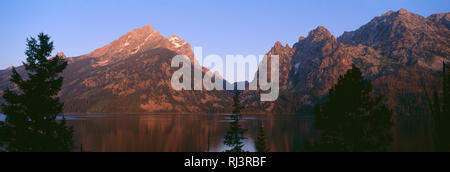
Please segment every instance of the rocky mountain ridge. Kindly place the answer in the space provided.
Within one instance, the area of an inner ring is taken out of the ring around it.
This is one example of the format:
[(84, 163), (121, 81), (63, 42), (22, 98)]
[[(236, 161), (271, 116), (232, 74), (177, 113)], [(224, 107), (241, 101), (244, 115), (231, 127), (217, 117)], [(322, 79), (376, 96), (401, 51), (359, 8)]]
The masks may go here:
[[(424, 89), (439, 88), (440, 84), (439, 72), (442, 67), (442, 62), (450, 62), (450, 44), (449, 13), (434, 14), (426, 18), (402, 9), (398, 11), (390, 11), (373, 19), (355, 31), (347, 32), (337, 38), (322, 26), (310, 31), (306, 37), (301, 37), (292, 47), (276, 42), (267, 55), (280, 55), (280, 98), (274, 102), (259, 102), (260, 90), (242, 92), (242, 101), (248, 113), (298, 113), (302, 107), (310, 107), (321, 102), (328, 91), (337, 81), (338, 77), (346, 72), (354, 64), (361, 69), (365, 77), (371, 80), (376, 94), (383, 95), (383, 101), (399, 115), (427, 114)], [(197, 63), (189, 43), (174, 35), (166, 39), (149, 25), (134, 30), (105, 46), (85, 55), (68, 59), (69, 65), (64, 74), (65, 79), (61, 95), (67, 113), (189, 113), (230, 112), (232, 93), (228, 91), (174, 91), (170, 85), (170, 78), (176, 69), (170, 67), (171, 58), (178, 54), (185, 54), (193, 64)], [(0, 70), (0, 89), (11, 87), (8, 81), (10, 70)], [(203, 75), (212, 75), (207, 68), (193, 68), (202, 71)], [(18, 71), (24, 73), (23, 67), (17, 67)], [(225, 85), (230, 83), (223, 81)]]
[[(291, 107), (298, 110), (297, 107), (309, 107), (322, 101), (322, 97), (327, 94), (329, 89), (337, 82), (339, 76), (343, 75), (354, 64), (361, 69), (365, 77), (371, 80), (377, 93), (383, 96), (385, 101), (392, 109), (400, 114), (414, 114), (427, 112), (422, 82), (426, 88), (439, 88), (439, 72), (442, 67), (442, 62), (450, 62), (450, 33), (446, 24), (449, 12), (433, 15), (427, 18), (402, 9), (396, 12), (390, 11), (373, 19), (367, 24), (354, 31), (346, 32), (336, 39), (325, 27), (320, 26), (309, 32), (307, 37), (300, 37), (299, 41), (288, 51), (293, 51), (292, 56), (284, 57), (291, 62), (286, 65), (290, 72), (285, 72), (280, 68), (280, 78), (288, 78), (286, 84), (281, 82), (282, 89), (279, 101), (270, 103), (264, 102), (259, 102), (251, 96), (246, 96), (245, 101), (249, 109), (259, 109), (268, 112), (272, 112), (276, 109), (281, 110), (281, 113), (293, 113), (285, 107)], [(291, 102), (296, 102), (295, 106)]]

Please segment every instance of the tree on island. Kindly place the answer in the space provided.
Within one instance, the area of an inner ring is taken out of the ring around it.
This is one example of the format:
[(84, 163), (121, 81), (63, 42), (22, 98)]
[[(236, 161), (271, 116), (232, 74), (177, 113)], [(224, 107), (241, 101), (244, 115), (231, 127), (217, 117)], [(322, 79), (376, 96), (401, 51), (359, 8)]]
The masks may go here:
[(5, 151), (16, 152), (64, 152), (71, 151), (73, 146), (72, 136), (73, 132), (72, 128), (67, 126), (65, 118), (57, 122), (56, 117), (63, 112), (63, 105), (58, 97), (64, 79), (60, 75), (67, 66), (67, 61), (62, 57), (58, 56), (49, 58), (54, 47), (48, 35), (40, 33), (36, 39), (32, 37), (27, 39), (27, 48), (25, 52), (27, 56), (27, 62), (23, 64), (27, 73), (26, 77), (22, 77), (13, 67), (10, 81), (15, 84), (17, 90), (13, 91), (9, 89), (5, 90), (3, 97), (6, 103), (1, 105), (2, 111), (6, 115), (6, 119), (0, 129), (0, 133), (5, 134), (0, 142), (6, 142), (7, 146)]
[(226, 134), (224, 138), (224, 144), (232, 149), (226, 150), (226, 152), (247, 152), (243, 150), (244, 143), (243, 142), (244, 138), (245, 140), (244, 134), (247, 130), (242, 128), (241, 127), (239, 123), (241, 115), (240, 114), (243, 107), (240, 103), (240, 93), (236, 93), (234, 96), (233, 101), (234, 99), (233, 109), (231, 117), (232, 121), (230, 125), (230, 127)]
[(259, 152), (269, 152), (269, 149), (266, 144), (266, 139), (264, 127), (262, 123), (263, 122), (260, 122), (257, 136), (256, 141), (256, 151)]
[(385, 105), (381, 104), (381, 97), (375, 97), (372, 93), (372, 86), (369, 80), (364, 79), (359, 68), (353, 65), (351, 69), (343, 76), (339, 77), (337, 84), (330, 89), (328, 97), (328, 102), (322, 105), (317, 105), (314, 110), (315, 116), (315, 124), (320, 136), (318, 141), (307, 143), (305, 148), (309, 151), (344, 152), (363, 152), (368, 151), (372, 152), (383, 151), (387, 151), (392, 141), (392, 134), (390, 130), (393, 125), (391, 119), (393, 114)]

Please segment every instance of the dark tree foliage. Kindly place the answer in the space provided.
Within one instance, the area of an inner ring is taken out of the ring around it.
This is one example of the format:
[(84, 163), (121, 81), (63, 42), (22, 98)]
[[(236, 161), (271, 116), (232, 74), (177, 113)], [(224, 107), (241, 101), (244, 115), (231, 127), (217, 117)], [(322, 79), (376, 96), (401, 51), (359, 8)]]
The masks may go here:
[(245, 139), (244, 134), (246, 131), (246, 129), (242, 128), (239, 123), (241, 116), (240, 114), (243, 107), (240, 103), (240, 98), (239, 100), (240, 93), (236, 93), (233, 100), (234, 100), (233, 109), (231, 117), (232, 121), (230, 125), (230, 127), (226, 134), (224, 138), (224, 144), (230, 148), (231, 149), (225, 151), (228, 152), (245, 152), (243, 149), (244, 144), (243, 141)]
[(450, 100), (450, 67), (443, 63), (443, 70), (442, 74), (443, 80), (442, 104), (441, 102), (439, 94), (437, 90), (434, 90), (433, 101), (427, 93), (425, 86), (424, 90), (427, 95), (427, 99), (432, 115), (434, 122), (434, 133), (433, 138), (435, 151), (440, 152), (450, 152), (450, 105), (449, 106)]
[(256, 151), (259, 152), (269, 152), (269, 150), (267, 146), (266, 145), (266, 139), (264, 127), (262, 123), (262, 121), (259, 125), (258, 133), (257, 135), (256, 142), (255, 146), (256, 144)]
[(57, 97), (63, 82), (63, 78), (59, 75), (66, 68), (67, 64), (66, 60), (58, 56), (48, 59), (51, 55), (53, 48), (53, 43), (48, 35), (40, 33), (37, 39), (32, 37), (27, 40), (27, 48), (25, 52), (27, 56), (27, 62), (23, 64), (27, 72), (27, 77), (23, 78), (14, 68), (12, 74), (10, 81), (14, 83), (18, 90), (14, 91), (7, 89), (3, 96), (6, 103), (1, 105), (3, 111), (6, 116), (5, 122), (1, 128), (1, 132), (7, 134), (2, 139), (7, 145), (7, 151), (16, 152), (55, 152), (71, 151), (73, 146), (72, 139), (72, 128), (67, 127), (64, 119), (58, 122), (56, 119), (58, 114), (61, 114), (63, 110), (63, 105)]
[(359, 68), (353, 65), (351, 69), (343, 76), (339, 77), (338, 83), (330, 89), (328, 97), (328, 102), (322, 105), (317, 105), (314, 110), (316, 127), (319, 131), (320, 137), (318, 141), (314, 143), (308, 143), (305, 149), (312, 151), (364, 152), (368, 151), (372, 152), (377, 151), (387, 151), (388, 148), (392, 141), (392, 135), (390, 130), (393, 124), (391, 120), (392, 116), (392, 112), (387, 107), (380, 103), (381, 98), (372, 96), (372, 86), (369, 80), (364, 79)]

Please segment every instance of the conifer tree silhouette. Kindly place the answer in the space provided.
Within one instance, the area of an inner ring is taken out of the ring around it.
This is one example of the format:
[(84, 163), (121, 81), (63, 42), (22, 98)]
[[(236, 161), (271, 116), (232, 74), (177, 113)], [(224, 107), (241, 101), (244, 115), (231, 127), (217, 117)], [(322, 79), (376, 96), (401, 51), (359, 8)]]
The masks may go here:
[(6, 120), (0, 129), (5, 135), (2, 140), (7, 143), (7, 151), (14, 152), (58, 152), (71, 151), (73, 146), (72, 139), (72, 128), (66, 127), (66, 120), (56, 121), (57, 115), (61, 114), (63, 110), (63, 105), (57, 95), (61, 89), (63, 78), (59, 75), (66, 68), (67, 64), (66, 60), (62, 57), (57, 56), (49, 59), (54, 48), (49, 36), (40, 32), (37, 39), (32, 37), (27, 39), (27, 48), (25, 52), (27, 56), (27, 62), (23, 64), (26, 70), (27, 74), (24, 78), (13, 67), (10, 81), (15, 84), (17, 90), (6, 89), (3, 96), (5, 103), (0, 106), (6, 116)]
[[(428, 104), (433, 118), (434, 124), (433, 140), (434, 144), (434, 148), (436, 152), (450, 152), (450, 138), (449, 134), (450, 130), (450, 74), (450, 67), (445, 63), (443, 63), (442, 79), (442, 96), (439, 96), (439, 93), (435, 88), (433, 92), (433, 97), (429, 96), (425, 85), (422, 80), (422, 86), (426, 95)], [(442, 98), (442, 103), (440, 102)]]
[(256, 151), (259, 152), (269, 152), (269, 150), (266, 144), (266, 139), (264, 127), (262, 123), (263, 122), (260, 122), (257, 136), (256, 141)]
[(239, 100), (240, 93), (236, 93), (233, 98), (234, 102), (233, 107), (234, 108), (232, 112), (231, 119), (233, 120), (230, 125), (230, 127), (226, 134), (224, 138), (224, 144), (230, 148), (231, 149), (225, 151), (228, 152), (245, 152), (243, 149), (244, 144), (243, 141), (245, 139), (244, 134), (247, 130), (243, 128), (242, 129), (239, 123), (241, 117), (240, 113), (241, 113), (242, 106), (240, 103), (240, 98)]
[(319, 131), (320, 137), (318, 141), (314, 143), (307, 143), (305, 148), (310, 151), (345, 152), (387, 151), (388, 148), (392, 141), (392, 135), (390, 130), (393, 124), (391, 120), (392, 116), (392, 112), (385, 106), (381, 102), (381, 98), (372, 95), (372, 86), (369, 80), (364, 79), (359, 68), (353, 65), (351, 69), (343, 76), (339, 77), (337, 84), (330, 89), (328, 97), (328, 102), (322, 105), (317, 105), (314, 110), (316, 127)]

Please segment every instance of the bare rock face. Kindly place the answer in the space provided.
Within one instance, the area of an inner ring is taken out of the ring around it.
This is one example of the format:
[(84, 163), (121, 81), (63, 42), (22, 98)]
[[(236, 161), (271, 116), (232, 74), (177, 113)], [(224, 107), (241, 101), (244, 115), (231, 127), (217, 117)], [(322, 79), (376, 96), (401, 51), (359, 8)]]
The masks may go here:
[[(195, 59), (189, 44), (175, 35), (168, 39), (162, 36), (149, 25), (130, 32), (109, 44), (90, 53), (79, 57), (68, 58), (69, 64), (63, 74), (64, 81), (60, 95), (62, 100), (65, 104), (64, 113), (108, 113), (125, 114), (148, 113), (196, 113), (219, 112), (227, 112), (231, 110), (232, 93), (225, 91), (174, 91), (171, 86), (171, 77), (177, 68), (171, 68), (171, 59), (177, 55), (186, 55), (194, 63), (198, 63)], [(11, 71), (0, 71), (0, 88), (13, 87), (8, 80)], [(205, 68), (195, 68), (205, 74), (210, 71)], [(22, 66), (16, 69), (21, 73), (25, 73)], [(57, 54), (65, 57), (61, 52)]]
[(320, 26), (309, 32), (308, 37), (300, 37), (298, 42), (290, 49), (283, 47), (278, 42), (268, 54), (279, 54), (283, 57), (280, 61), (280, 89), (280, 98), (274, 102), (258, 102), (258, 96), (260, 92), (244, 92), (246, 108), (252, 111), (283, 113), (298, 112), (298, 107), (306, 107), (314, 105), (322, 101), (323, 96), (327, 95), (329, 90), (346, 71), (354, 64), (361, 69), (365, 77), (372, 81), (375, 93), (382, 96), (385, 103), (398, 114), (405, 115), (426, 114), (427, 110), (422, 82), (426, 88), (440, 88), (439, 72), (442, 67), (442, 62), (450, 62), (450, 33), (448, 29), (448, 13), (436, 14), (426, 18), (402, 9), (396, 12), (390, 11), (375, 18), (365, 25), (355, 31), (346, 32), (337, 39), (325, 28)]
[(329, 75), (325, 75), (325, 73), (334, 72), (330, 70), (323, 70), (316, 72), (318, 68), (328, 68), (332, 63), (336, 62), (338, 57), (335, 56), (335, 53), (339, 47), (339, 44), (333, 35), (324, 27), (320, 26), (314, 30), (310, 31), (307, 37), (294, 44), (294, 47), (296, 50), (292, 58), (292, 63), (291, 61), (292, 69), (289, 75), (289, 84), (290, 88), (304, 92), (310, 92), (312, 87), (320, 87), (317, 82), (323, 82), (327, 80)]
[(226, 91), (175, 91), (171, 86), (171, 79), (172, 75), (177, 69), (170, 66), (171, 60), (177, 53), (165, 48), (157, 48), (135, 54), (115, 63), (102, 66), (83, 68), (77, 68), (80, 64), (93, 63), (85, 59), (75, 62), (65, 71), (65, 83), (61, 94), (66, 106), (64, 111), (74, 113), (181, 113), (193, 113), (226, 112), (231, 105), (232, 94)]
[(439, 14), (434, 14), (428, 17), (427, 18), (427, 19), (432, 21), (436, 23), (438, 23), (444, 25), (449, 29), (450, 29), (450, 13), (437, 13)]
[[(66, 105), (65, 111), (74, 113), (195, 113), (218, 112), (227, 112), (231, 106), (232, 93), (225, 91), (175, 91), (171, 86), (171, 78), (176, 69), (171, 67), (171, 59), (177, 55), (185, 55), (190, 59), (192, 64), (198, 63), (195, 59), (189, 43), (174, 35), (168, 39), (162, 36), (149, 25), (130, 32), (109, 44), (72, 62), (64, 73), (65, 79), (61, 96)], [(199, 70), (205, 75), (210, 73), (208, 69), (198, 67), (194, 70)]]
[[(428, 113), (423, 87), (440, 89), (442, 62), (450, 62), (450, 46), (449, 13), (434, 14), (426, 18), (402, 9), (398, 11), (390, 11), (373, 19), (357, 30), (345, 33), (336, 39), (326, 28), (320, 26), (309, 32), (308, 37), (301, 37), (292, 47), (284, 46), (278, 41), (266, 55), (280, 55), (280, 98), (274, 102), (259, 102), (261, 91), (243, 91), (242, 102), (245, 106), (245, 111), (254, 113), (267, 112), (279, 112), (284, 109), (293, 108), (295, 113), (299, 107), (305, 107), (317, 104), (342, 75), (354, 64), (361, 69), (365, 77), (371, 80), (376, 94), (382, 95), (385, 103), (398, 114), (409, 115)], [(171, 75), (176, 69), (170, 67), (171, 58), (178, 54), (184, 54), (194, 63), (198, 63), (195, 59), (189, 43), (174, 35), (166, 39), (149, 25), (130, 32), (109, 44), (86, 55), (67, 59), (69, 64), (63, 75), (65, 77), (61, 97), (65, 104), (65, 113), (154, 113), (169, 112), (174, 113), (229, 112), (232, 102), (232, 93), (225, 91), (174, 91), (170, 85)], [(14, 88), (8, 80), (12, 70), (0, 70), (0, 89)], [(207, 68), (195, 68), (205, 74), (212, 75)], [(25, 73), (23, 66), (16, 68), (19, 73)]]
[[(287, 88), (288, 79), (288, 75), (291, 70), (292, 66), (291, 64), (292, 56), (295, 50), (295, 49), (290, 47), (289, 45), (283, 46), (278, 40), (271, 49), (266, 55), (268, 59), (264, 59), (262, 60), (267, 60), (268, 74), (267, 74), (269, 81), (271, 78), (270, 72), (271, 70), (271, 63), (270, 63), (272, 54), (273, 55), (278, 55), (279, 57), (279, 69), (280, 77), (279, 75), (280, 88), (285, 89)], [(257, 82), (258, 75), (259, 71), (258, 70), (252, 82), (253, 83)]]
[[(289, 74), (292, 69), (291, 60), (292, 62), (292, 57), (295, 51), (295, 48), (291, 48), (289, 45), (283, 46), (278, 40), (271, 49), (266, 55), (267, 55), (267, 62), (268, 71), (267, 75), (269, 80), (271, 80), (271, 74), (270, 76), (271, 67), (271, 63), (270, 63), (272, 55), (279, 55), (279, 77), (280, 89), (285, 90), (288, 88), (288, 82)], [(261, 102), (260, 99), (261, 90), (245, 90), (242, 95), (242, 100), (245, 105), (244, 111), (249, 113), (260, 112), (268, 112), (272, 111), (275, 102)], [(250, 84), (255, 84), (259, 75), (259, 71), (257, 71), (253, 80)]]
[(129, 32), (118, 39), (105, 46), (94, 51), (93, 52), (83, 56), (80, 58), (96, 58), (97, 60), (95, 66), (104, 66), (108, 64), (113, 63), (127, 57), (135, 54), (144, 52), (150, 49), (165, 48), (173, 51), (179, 54), (187, 55), (191, 60), (194, 64), (195, 60), (190, 44), (181, 39), (177, 36), (173, 36), (169, 39), (165, 38), (161, 35), (159, 31), (153, 30), (151, 25), (147, 25)]
[(427, 112), (423, 89), (420, 83), (426, 83), (427, 88), (439, 88), (439, 72), (442, 67), (442, 62), (450, 62), (450, 33), (446, 24), (448, 20), (448, 13), (433, 15), (427, 18), (414, 14), (402, 9), (396, 12), (391, 11), (373, 19), (367, 24), (355, 31), (345, 33), (336, 40), (324, 27), (319, 27), (309, 33), (307, 37), (301, 37), (294, 46), (295, 52), (291, 59), (291, 70), (289, 74), (287, 91), (295, 93), (303, 97), (301, 105), (313, 105), (319, 101), (337, 81), (339, 76), (344, 74), (354, 64), (361, 69), (365, 77), (373, 81), (375, 91), (384, 96), (386, 103), (399, 114), (405, 114), (409, 115)]
[(350, 45), (342, 43), (335, 39), (327, 29), (323, 27), (318, 27), (318, 28), (310, 32), (307, 37), (300, 40), (293, 46), (296, 50), (292, 58), (292, 69), (289, 74), (288, 84), (290, 89), (303, 93), (304, 96), (313, 97), (319, 97), (328, 93), (329, 88), (336, 83), (339, 76), (342, 75), (354, 64), (362, 68), (365, 75), (370, 78), (376, 77), (384, 72), (389, 72), (389, 70), (385, 71), (381, 70), (379, 67), (382, 62), (382, 58), (381, 51), (377, 50), (372, 47), (361, 45)]
[(391, 11), (381, 16), (375, 18), (367, 24), (355, 31), (349, 32), (345, 32), (342, 36), (338, 38), (339, 41), (346, 44), (356, 45), (360, 44), (372, 47), (377, 50), (382, 50), (383, 56), (397, 64), (409, 64), (421, 61), (431, 66), (436, 60), (440, 61), (448, 57), (444, 56), (450, 54), (450, 41), (449, 37), (450, 33), (447, 26), (443, 25), (448, 17), (447, 14), (441, 14), (433, 15), (427, 19), (422, 16), (412, 13), (402, 9), (396, 12)]

